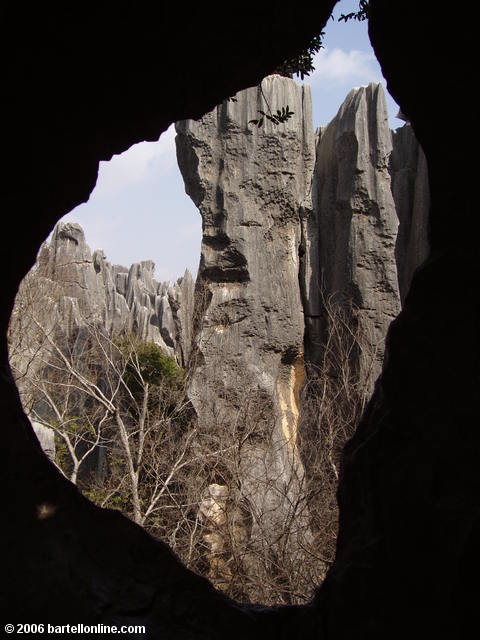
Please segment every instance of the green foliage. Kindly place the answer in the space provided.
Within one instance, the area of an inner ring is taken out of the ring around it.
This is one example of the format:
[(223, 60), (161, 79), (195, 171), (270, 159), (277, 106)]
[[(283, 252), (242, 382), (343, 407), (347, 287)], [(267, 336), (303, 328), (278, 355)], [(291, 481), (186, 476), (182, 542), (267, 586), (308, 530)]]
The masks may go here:
[(100, 506), (106, 497), (108, 492), (102, 488), (86, 485), (84, 487), (82, 483), (81, 488), (83, 495), (89, 499), (92, 502)]
[(277, 125), (285, 122), (290, 119), (294, 112), (289, 110), (288, 104), (287, 106), (277, 110), (276, 114), (273, 113), (269, 114), (265, 113), (262, 109), (257, 111), (261, 114), (261, 118), (257, 119), (253, 119), (249, 121), (249, 124), (253, 124), (260, 128), (263, 124), (265, 118), (269, 120), (272, 124)]
[(159, 384), (164, 380), (172, 381), (176, 380), (180, 373), (180, 369), (174, 358), (166, 355), (158, 345), (152, 342), (145, 342), (136, 344), (135, 355), (138, 360), (142, 377), (148, 384)]
[(66, 470), (71, 462), (70, 459), (66, 444), (65, 444), (64, 440), (57, 435), (55, 435), (55, 462), (62, 470)]
[(93, 503), (101, 506), (107, 503), (109, 508), (118, 510), (125, 514), (131, 514), (131, 496), (127, 490), (119, 490), (111, 495), (109, 493), (108, 488), (101, 486), (95, 486), (94, 484), (82, 483), (81, 489), (84, 496), (88, 498)]
[(183, 381), (184, 373), (182, 368), (177, 365), (175, 359), (165, 354), (161, 348), (155, 342), (145, 342), (131, 336), (125, 336), (119, 342), (120, 349), (127, 361), (124, 377), (125, 382), (134, 396), (138, 396), (142, 391), (144, 384), (155, 385), (162, 385), (166, 384), (175, 385)]
[[(326, 32), (322, 31), (319, 34), (313, 37), (308, 47), (298, 55), (283, 62), (274, 72), (287, 77), (295, 75), (303, 80), (307, 76), (314, 71), (313, 58), (316, 53), (323, 47), (323, 38)], [(251, 124), (260, 128), (266, 118), (276, 126), (287, 121), (295, 112), (290, 112), (288, 106), (276, 110), (276, 113), (272, 112), (264, 96), (268, 109), (268, 114), (261, 110), (257, 110), (261, 117), (250, 120), (248, 124)], [(351, 12), (347, 14), (341, 14), (338, 20), (346, 22), (353, 19), (359, 21), (368, 20), (369, 0), (359, 0), (359, 8), (357, 12)], [(228, 98), (228, 100), (237, 100), (234, 98)]]
[(307, 49), (306, 49), (296, 56), (283, 62), (275, 71), (275, 72), (287, 77), (291, 77), (295, 74), (303, 80), (305, 76), (307, 76), (314, 71), (313, 61), (313, 57), (323, 46), (322, 40), (325, 34), (322, 30), (320, 34), (313, 37)]
[[(288, 77), (299, 76), (302, 80), (314, 70), (313, 61), (313, 56), (323, 47), (322, 43), (323, 31), (319, 35), (314, 36), (307, 49), (303, 51), (297, 56), (286, 61), (275, 70), (275, 73)], [(284, 106), (273, 112), (264, 94), (263, 96), (268, 109), (268, 113), (262, 110), (257, 110), (261, 117), (250, 120), (248, 124), (252, 124), (260, 128), (266, 119), (270, 121), (273, 125), (277, 126), (286, 122), (294, 115), (294, 112), (289, 110), (289, 106)]]
[(359, 10), (356, 12), (351, 12), (347, 14), (341, 14), (338, 20), (346, 22), (353, 19), (359, 21), (363, 21), (368, 19), (369, 4), (369, 0), (359, 0)]
[(73, 435), (81, 435), (93, 437), (96, 435), (95, 430), (92, 424), (87, 422), (80, 422), (76, 419), (67, 416), (65, 419), (65, 423), (61, 425), (59, 423), (58, 427), (62, 428), (67, 433)]

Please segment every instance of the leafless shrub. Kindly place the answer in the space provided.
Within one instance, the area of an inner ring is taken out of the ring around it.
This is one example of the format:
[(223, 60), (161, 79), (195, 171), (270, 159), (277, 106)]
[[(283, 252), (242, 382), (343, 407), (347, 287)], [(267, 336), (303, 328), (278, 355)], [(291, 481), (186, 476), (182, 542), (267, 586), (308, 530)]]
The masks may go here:
[(344, 445), (352, 436), (363, 412), (370, 393), (370, 372), (366, 377), (364, 372), (373, 370), (376, 355), (367, 336), (363, 335), (356, 322), (356, 308), (351, 304), (341, 304), (332, 296), (323, 296), (325, 338), (320, 347), (321, 357), (317, 363), (308, 363), (308, 376), (302, 392), (301, 441), (300, 446), (307, 476), (307, 490), (316, 554), (329, 565), (334, 561), (338, 524), (338, 512), (336, 493), (341, 470), (341, 455)]
[(17, 300), (10, 331), (11, 366), (18, 381), (24, 405), (30, 416), (55, 431), (59, 445), (57, 463), (65, 474), (92, 500), (103, 507), (118, 508), (157, 537), (165, 540), (189, 568), (209, 577), (215, 585), (237, 599), (250, 602), (295, 604), (308, 601), (334, 558), (338, 521), (336, 497), (342, 447), (353, 433), (368, 395), (368, 382), (359, 374), (358, 358), (375, 361), (369, 343), (356, 327), (354, 309), (336, 304), (332, 298), (324, 301), (326, 332), (317, 364), (308, 363), (308, 376), (301, 395), (301, 414), (298, 442), (286, 442), (279, 432), (271, 397), (257, 388), (243, 389), (238, 399), (214, 397), (211, 423), (199, 426), (187, 396), (187, 376), (174, 374), (155, 376), (149, 368), (148, 349), (132, 336), (109, 336), (97, 324), (86, 322), (70, 336), (58, 331), (59, 307), (54, 295), (50, 300), (50, 323), (40, 311), (49, 285), (32, 275), (25, 283)]

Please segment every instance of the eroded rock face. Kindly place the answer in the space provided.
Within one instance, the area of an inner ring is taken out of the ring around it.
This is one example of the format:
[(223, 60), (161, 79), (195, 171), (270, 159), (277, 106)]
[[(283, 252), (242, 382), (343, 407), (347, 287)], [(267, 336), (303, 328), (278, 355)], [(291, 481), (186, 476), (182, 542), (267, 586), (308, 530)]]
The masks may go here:
[(298, 392), (304, 378), (303, 350), (304, 322), (299, 283), (299, 249), (301, 241), (301, 217), (311, 210), (310, 187), (314, 161), (314, 140), (309, 89), (281, 76), (270, 76), (262, 82), (263, 93), (270, 105), (288, 105), (295, 115), (286, 124), (276, 128), (266, 120), (261, 128), (246, 124), (266, 105), (259, 87), (238, 93), (235, 101), (226, 101), (198, 121), (185, 121), (177, 124), (177, 156), (188, 193), (199, 208), (203, 219), (203, 235), (199, 273), (196, 288), (197, 311), (190, 395), (198, 416), (200, 429), (229, 432), (242, 443), (238, 461), (240, 491), (251, 503), (256, 516), (252, 533), (255, 538), (255, 526), (275, 538), (299, 492), (303, 474), (297, 448)]
[(168, 288), (167, 297), (163, 296), (162, 309), (162, 325), (167, 325), (166, 321), (168, 316), (168, 327), (169, 335), (173, 335), (173, 326), (175, 331), (177, 346), (177, 356), (180, 362), (183, 366), (187, 366), (190, 360), (193, 335), (194, 301), (194, 294), (195, 282), (189, 270), (187, 268), (182, 279), (177, 281), (173, 286)]
[(360, 377), (370, 391), (381, 370), (384, 348), (384, 339), (389, 325), (400, 309), (396, 264), (394, 252), (398, 223), (391, 187), (389, 164), (392, 146), (384, 93), (381, 85), (371, 85), (350, 91), (336, 116), (328, 125), (319, 130), (316, 151), (316, 162), (312, 188), (313, 214), (305, 221), (305, 306), (309, 360), (313, 363), (321, 362), (329, 321), (325, 310), (326, 304), (342, 306), (365, 346), (355, 357)]
[[(71, 350), (75, 354), (80, 354), (97, 329), (112, 336), (127, 332), (142, 340), (155, 342), (167, 354), (176, 358), (179, 365), (185, 366), (190, 350), (193, 307), (193, 279), (187, 269), (184, 276), (172, 285), (167, 282), (157, 283), (154, 277), (154, 264), (151, 260), (135, 264), (128, 268), (108, 263), (101, 249), (91, 254), (80, 224), (59, 222), (55, 229), (50, 242), (43, 245), (36, 265), (23, 282), (14, 307), (9, 333), (10, 364), (21, 393), (23, 404), (28, 414), (35, 416), (43, 415), (45, 411), (35, 392), (35, 381), (47, 375), (54, 359), (49, 338), (53, 336), (55, 345)], [(33, 421), (32, 425), (44, 451), (54, 461), (55, 447), (52, 430)], [(103, 455), (100, 447), (95, 454), (99, 461)]]
[[(233, 445), (242, 443), (232, 464), (239, 475), (234, 478), (215, 470), (224, 452), (212, 452), (212, 486), (225, 492), (211, 497), (226, 520), (215, 522), (199, 509), (213, 530), (206, 538), (210, 576), (216, 586), (228, 588), (232, 544), (243, 552), (259, 540), (270, 545), (285, 521), (292, 517), (299, 531), (308, 528), (303, 469), (297, 443), (300, 389), (305, 378), (303, 344), (311, 365), (321, 358), (329, 321), (324, 302), (329, 298), (349, 312), (354, 304), (349, 320), (369, 346), (354, 357), (368, 393), (380, 371), (386, 327), (399, 306), (395, 260), (396, 214), (391, 175), (400, 177), (418, 146), (413, 136), (406, 135), (394, 163), (384, 97), (380, 84), (352, 90), (332, 122), (313, 136), (309, 91), (290, 80), (274, 76), (264, 80), (263, 91), (271, 105), (289, 105), (296, 117), (278, 129), (267, 121), (261, 128), (246, 125), (264, 105), (262, 92), (253, 88), (226, 102), (198, 122), (178, 123), (179, 162), (190, 194), (202, 212), (204, 230), (201, 261), (194, 306), (194, 282), (189, 272), (173, 286), (153, 280), (154, 264), (147, 260), (127, 268), (109, 263), (100, 249), (91, 254), (79, 224), (59, 223), (49, 244), (42, 247), (37, 268), (68, 333), (86, 321), (99, 322), (111, 333), (127, 329), (143, 339), (154, 341), (183, 364), (191, 362), (190, 393), (203, 431)], [(398, 189), (404, 217), (414, 233), (411, 200)], [(253, 507), (248, 514), (239, 510), (232, 516), (229, 504), (244, 500)], [(231, 541), (232, 522), (241, 534)]]
[[(155, 342), (167, 353), (178, 358), (180, 364), (184, 364), (191, 339), (191, 322), (187, 319), (193, 311), (193, 279), (189, 272), (171, 286), (167, 283), (158, 283), (154, 278), (154, 263), (149, 260), (133, 264), (129, 268), (108, 263), (102, 250), (96, 250), (92, 255), (81, 226), (76, 223), (59, 222), (56, 226), (50, 243), (45, 243), (41, 248), (34, 276), (35, 280), (45, 291), (45, 299), (51, 303), (44, 307), (46, 316), (39, 321), (49, 323), (53, 313), (62, 330), (68, 335), (85, 323), (100, 324), (111, 334), (127, 330), (141, 339)], [(182, 311), (178, 312), (181, 300)], [(41, 314), (41, 307), (36, 310)]]
[[(327, 638), (367, 637), (372, 639), (416, 637), (467, 638), (477, 623), (476, 602), (479, 596), (478, 574), (480, 554), (480, 468), (478, 464), (480, 411), (478, 402), (480, 335), (478, 236), (479, 226), (476, 163), (464, 162), (477, 137), (466, 114), (465, 87), (469, 86), (469, 68), (460, 62), (471, 57), (478, 23), (450, 6), (445, 16), (434, 2), (403, 2), (400, 13), (392, 15), (390, 3), (372, 0), (369, 4), (369, 33), (390, 90), (411, 123), (428, 161), (431, 202), (429, 229), (430, 254), (416, 271), (402, 311), (389, 329), (383, 374), (363, 419), (344, 454), (344, 471), (339, 485), (340, 526), (336, 562), (322, 588), (318, 604), (325, 613), (323, 629)], [(438, 91), (444, 81), (445, 69), (449, 69), (449, 82), (439, 108)], [(443, 30), (447, 24), (451, 35), (448, 48), (442, 46)]]

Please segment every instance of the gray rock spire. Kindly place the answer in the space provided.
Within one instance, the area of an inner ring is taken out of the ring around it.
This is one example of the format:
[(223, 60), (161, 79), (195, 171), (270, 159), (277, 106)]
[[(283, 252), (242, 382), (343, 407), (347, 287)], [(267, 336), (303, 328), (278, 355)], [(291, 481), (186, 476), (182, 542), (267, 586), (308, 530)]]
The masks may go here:
[[(303, 309), (299, 285), (299, 250), (301, 239), (301, 217), (311, 209), (310, 190), (314, 159), (314, 141), (309, 88), (279, 76), (271, 76), (262, 81), (262, 88), (255, 87), (237, 94), (236, 101), (226, 101), (200, 120), (177, 123), (177, 156), (188, 193), (199, 208), (204, 223), (200, 265), (196, 289), (195, 339), (190, 394), (198, 416), (200, 429), (243, 432), (244, 438), (238, 461), (242, 493), (254, 507), (258, 528), (274, 537), (298, 495), (303, 473), (297, 448), (298, 394), (304, 378), (303, 350), (304, 328)], [(259, 109), (267, 110), (266, 101), (273, 108), (288, 105), (295, 115), (278, 128), (266, 119), (260, 128), (248, 124)]]
[(371, 84), (351, 91), (333, 120), (318, 132), (315, 170), (312, 187), (313, 213), (305, 223), (306, 249), (305, 286), (305, 311), (308, 330), (307, 343), (309, 359), (314, 363), (320, 360), (328, 326), (324, 305), (325, 300), (343, 307), (348, 315), (352, 304), (351, 321), (367, 348), (357, 353), (356, 358), (360, 376), (370, 391), (381, 369), (385, 338), (389, 324), (400, 310), (400, 304), (394, 251), (398, 224), (389, 171), (389, 164), (392, 145), (384, 93), (381, 85)]

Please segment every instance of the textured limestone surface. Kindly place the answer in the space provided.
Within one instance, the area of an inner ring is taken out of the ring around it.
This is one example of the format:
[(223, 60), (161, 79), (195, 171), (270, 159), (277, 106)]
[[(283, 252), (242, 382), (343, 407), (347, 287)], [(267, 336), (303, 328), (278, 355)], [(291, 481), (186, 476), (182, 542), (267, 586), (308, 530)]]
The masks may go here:
[(351, 322), (358, 330), (365, 348), (356, 355), (360, 376), (370, 390), (381, 369), (387, 328), (400, 309), (397, 273), (394, 253), (398, 222), (392, 193), (389, 166), (392, 144), (384, 93), (381, 85), (371, 85), (351, 90), (333, 121), (317, 132), (316, 163), (312, 186), (313, 214), (305, 221), (305, 310), (307, 322), (307, 344), (310, 361), (321, 362), (322, 348), (328, 328), (324, 308), (326, 299), (343, 306), (348, 315), (350, 306), (354, 305)]
[[(197, 308), (190, 394), (198, 416), (200, 428), (212, 431), (220, 429), (244, 435), (238, 461), (242, 493), (253, 504), (259, 528), (268, 520), (271, 533), (273, 522), (282, 522), (294, 496), (298, 494), (303, 475), (297, 449), (298, 392), (304, 377), (303, 352), (304, 322), (299, 283), (299, 249), (301, 241), (301, 218), (311, 210), (310, 188), (314, 161), (314, 140), (309, 87), (296, 85), (293, 80), (274, 75), (265, 79), (261, 86), (245, 90), (197, 121), (190, 120), (177, 123), (177, 155), (187, 192), (199, 209), (203, 219), (203, 234), (200, 265), (196, 289)], [(275, 128), (267, 119), (260, 128), (247, 124), (258, 115), (258, 109), (266, 110), (266, 100), (273, 108), (288, 105), (294, 116), (284, 125)]]
[(392, 191), (395, 203), (399, 224), (396, 246), (396, 257), (401, 298), (403, 303), (408, 292), (415, 269), (427, 258), (429, 250), (428, 235), (428, 217), (430, 206), (430, 197), (428, 181), (428, 171), (426, 159), (422, 149), (409, 123), (394, 132), (392, 136), (393, 148), (390, 167), (392, 182)]
[[(154, 341), (167, 353), (178, 358), (180, 364), (184, 364), (185, 356), (189, 349), (191, 329), (188, 317), (193, 307), (193, 278), (187, 270), (185, 276), (172, 285), (157, 282), (154, 278), (154, 263), (150, 260), (132, 264), (129, 268), (109, 263), (101, 249), (91, 252), (85, 240), (84, 232), (79, 224), (59, 222), (55, 228), (50, 242), (43, 245), (39, 253), (35, 275), (44, 288), (53, 305), (57, 320), (67, 334), (86, 322), (99, 323), (110, 333), (126, 330), (145, 340)], [(178, 314), (179, 300), (183, 302), (183, 314)], [(47, 312), (52, 315), (52, 304)]]

